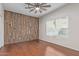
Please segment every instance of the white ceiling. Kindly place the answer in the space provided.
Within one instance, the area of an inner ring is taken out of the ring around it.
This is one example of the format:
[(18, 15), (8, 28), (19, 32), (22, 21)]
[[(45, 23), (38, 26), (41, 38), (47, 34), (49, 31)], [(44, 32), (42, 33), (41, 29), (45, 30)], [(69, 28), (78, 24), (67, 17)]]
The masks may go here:
[(60, 7), (65, 5), (65, 3), (48, 3), (52, 6), (51, 7), (47, 9), (48, 10), (41, 12), (43, 13), (36, 13), (36, 14), (33, 12), (29, 12), (29, 10), (27, 9), (25, 9), (25, 7), (23, 3), (3, 3), (4, 9), (10, 11), (16, 12), (19, 13), (30, 16), (36, 17), (40, 17), (45, 15), (49, 13), (50, 12), (52, 12), (58, 8), (60, 8)]

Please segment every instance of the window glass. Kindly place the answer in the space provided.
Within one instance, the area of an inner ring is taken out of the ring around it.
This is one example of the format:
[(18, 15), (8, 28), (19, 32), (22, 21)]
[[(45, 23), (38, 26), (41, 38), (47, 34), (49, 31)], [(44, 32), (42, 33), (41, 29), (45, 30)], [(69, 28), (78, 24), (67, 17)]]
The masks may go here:
[(54, 20), (48, 20), (46, 23), (46, 35), (51, 36), (57, 36), (58, 35), (63, 36), (67, 36), (68, 34), (68, 17), (61, 17), (63, 18), (58, 18)]

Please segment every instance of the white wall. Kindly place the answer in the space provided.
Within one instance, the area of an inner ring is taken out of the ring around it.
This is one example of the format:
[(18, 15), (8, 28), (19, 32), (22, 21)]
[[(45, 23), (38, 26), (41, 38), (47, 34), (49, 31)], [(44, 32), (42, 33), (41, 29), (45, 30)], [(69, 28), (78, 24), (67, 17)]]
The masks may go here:
[(4, 12), (1, 2), (0, 4), (0, 17), (1, 15), (0, 22), (0, 49), (4, 44)]
[[(53, 43), (66, 47), (77, 50), (79, 51), (79, 4), (69, 4), (65, 6), (53, 12), (52, 12), (45, 16), (40, 18), (39, 23), (39, 39)], [(62, 39), (64, 38), (54, 37), (50, 37), (46, 36), (45, 28), (45, 24), (46, 20), (51, 20), (49, 19), (53, 20), (51, 19), (59, 17), (65, 17), (63, 16), (68, 16), (69, 18), (69, 38), (66, 38)]]

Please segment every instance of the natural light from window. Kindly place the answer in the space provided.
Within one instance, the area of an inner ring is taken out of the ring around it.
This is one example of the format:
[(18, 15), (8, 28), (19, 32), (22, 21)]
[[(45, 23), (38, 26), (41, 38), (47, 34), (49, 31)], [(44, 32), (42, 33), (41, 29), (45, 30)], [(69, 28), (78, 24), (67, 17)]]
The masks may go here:
[(46, 35), (49, 36), (63, 36), (67, 37), (68, 35), (68, 19), (69, 21), (68, 17), (60, 17), (62, 18), (57, 18), (52, 20), (48, 20), (46, 23)]

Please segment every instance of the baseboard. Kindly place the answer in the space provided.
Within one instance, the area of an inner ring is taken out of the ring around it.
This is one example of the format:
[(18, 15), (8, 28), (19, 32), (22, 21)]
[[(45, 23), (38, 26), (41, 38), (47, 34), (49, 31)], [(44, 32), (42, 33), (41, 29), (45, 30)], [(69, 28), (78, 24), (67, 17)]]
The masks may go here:
[(62, 45), (55, 43), (49, 42), (50, 41), (41, 40), (40, 38), (40, 42), (41, 41), (47, 42), (51, 44), (54, 44), (65, 48), (68, 49), (72, 50), (77, 51), (79, 52), (79, 50), (77, 49), (76, 49), (69, 47)]
[(26, 41), (16, 42), (12, 43), (4, 44), (4, 46), (12, 44), (14, 44), (26, 42), (37, 41), (38, 43), (39, 39), (33, 39), (35, 40)]

